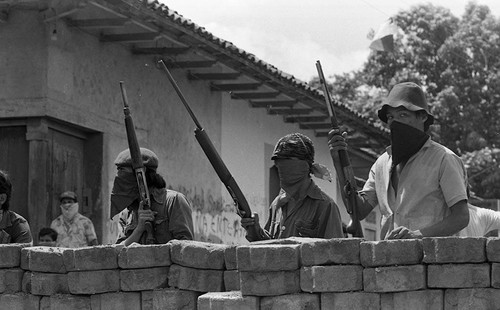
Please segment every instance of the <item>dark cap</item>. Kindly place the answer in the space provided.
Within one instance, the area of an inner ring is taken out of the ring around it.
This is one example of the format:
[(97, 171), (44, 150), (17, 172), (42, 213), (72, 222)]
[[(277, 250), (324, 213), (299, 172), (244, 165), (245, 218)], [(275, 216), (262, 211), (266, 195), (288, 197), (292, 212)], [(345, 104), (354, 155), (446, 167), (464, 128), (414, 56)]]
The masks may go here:
[[(144, 166), (149, 169), (156, 170), (158, 166), (158, 158), (156, 154), (152, 151), (146, 148), (140, 148), (140, 150)], [(125, 166), (132, 167), (132, 160), (130, 155), (130, 151), (128, 148), (118, 154), (118, 155), (114, 162), (115, 166)]]
[(402, 106), (407, 109), (414, 112), (423, 110), (427, 113), (428, 117), (425, 123), (426, 126), (432, 125), (434, 121), (434, 116), (429, 113), (429, 107), (423, 91), (420, 86), (412, 82), (405, 82), (394, 85), (384, 102), (383, 106), (378, 111), (378, 116), (383, 122), (387, 123), (387, 108), (390, 107), (396, 108)]
[(60, 195), (59, 200), (61, 201), (66, 198), (67, 199), (71, 199), (77, 202), (77, 196), (75, 192), (71, 191), (65, 191)]
[(280, 138), (275, 147), (271, 159), (273, 160), (281, 158), (287, 158), (294, 157), (300, 159), (305, 160), (312, 164), (314, 161), (314, 147), (311, 139), (308, 137), (300, 133), (292, 133)]

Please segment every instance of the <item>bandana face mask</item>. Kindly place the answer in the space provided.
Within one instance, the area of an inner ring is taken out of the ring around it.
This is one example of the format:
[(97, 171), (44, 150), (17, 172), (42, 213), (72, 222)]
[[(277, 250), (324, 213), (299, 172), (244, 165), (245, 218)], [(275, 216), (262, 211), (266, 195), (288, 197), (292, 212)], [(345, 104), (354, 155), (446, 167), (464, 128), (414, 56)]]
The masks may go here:
[(290, 159), (279, 159), (275, 161), (278, 171), (281, 187), (291, 187), (295, 185), (309, 176), (310, 168), (309, 164), (306, 160)]
[(111, 194), (111, 218), (115, 215), (131, 205), (135, 200), (139, 199), (139, 191), (135, 174), (133, 173), (122, 171), (119, 170), (115, 178)]
[(404, 124), (400, 122), (393, 121), (390, 126), (391, 133), (392, 163), (393, 167), (404, 161), (408, 160), (412, 156), (419, 151), (428, 139), (429, 135), (422, 131), (409, 125)]
[(78, 203), (74, 202), (76, 203), (71, 203), (61, 204), (60, 206), (61, 212), (65, 221), (71, 221), (75, 216), (78, 213), (79, 207)]

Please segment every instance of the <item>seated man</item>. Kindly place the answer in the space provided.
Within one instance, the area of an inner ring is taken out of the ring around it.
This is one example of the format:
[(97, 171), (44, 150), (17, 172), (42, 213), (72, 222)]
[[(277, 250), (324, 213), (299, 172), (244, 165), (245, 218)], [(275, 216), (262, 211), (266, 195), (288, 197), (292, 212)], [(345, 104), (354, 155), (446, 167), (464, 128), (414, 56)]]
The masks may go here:
[(32, 243), (32, 237), (29, 224), (21, 215), (9, 210), (12, 187), (10, 179), (7, 173), (0, 170), (0, 244), (17, 243)]

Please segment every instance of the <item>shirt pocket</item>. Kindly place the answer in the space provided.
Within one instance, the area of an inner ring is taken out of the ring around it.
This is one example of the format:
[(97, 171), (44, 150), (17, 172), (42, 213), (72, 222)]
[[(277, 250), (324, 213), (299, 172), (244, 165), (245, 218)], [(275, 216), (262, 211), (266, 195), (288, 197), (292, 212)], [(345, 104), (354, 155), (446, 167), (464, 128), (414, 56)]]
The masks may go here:
[(297, 233), (297, 236), (302, 237), (308, 237), (313, 238), (317, 237), (318, 233), (318, 225), (316, 222), (304, 220), (297, 220), (295, 224), (296, 229)]

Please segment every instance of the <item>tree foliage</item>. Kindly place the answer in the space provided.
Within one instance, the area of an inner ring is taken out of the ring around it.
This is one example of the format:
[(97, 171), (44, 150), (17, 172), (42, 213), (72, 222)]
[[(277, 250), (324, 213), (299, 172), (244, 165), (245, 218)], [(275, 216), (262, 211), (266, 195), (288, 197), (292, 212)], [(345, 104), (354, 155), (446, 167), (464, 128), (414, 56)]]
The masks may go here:
[(376, 112), (383, 98), (392, 86), (403, 81), (413, 81), (422, 86), (425, 91), (437, 124), (431, 127), (433, 138), (462, 156), (470, 177), (469, 181), (473, 192), (483, 198), (500, 198), (500, 42), (500, 21), (494, 17), (488, 7), (470, 2), (461, 18), (457, 18), (448, 9), (430, 4), (418, 5), (393, 17), (400, 30), (395, 39), (395, 48), (393, 53), (381, 52), (372, 52), (363, 67), (359, 71), (334, 76), (334, 81), (331, 86), (332, 92), (338, 95), (341, 100), (367, 116), (377, 120)]

